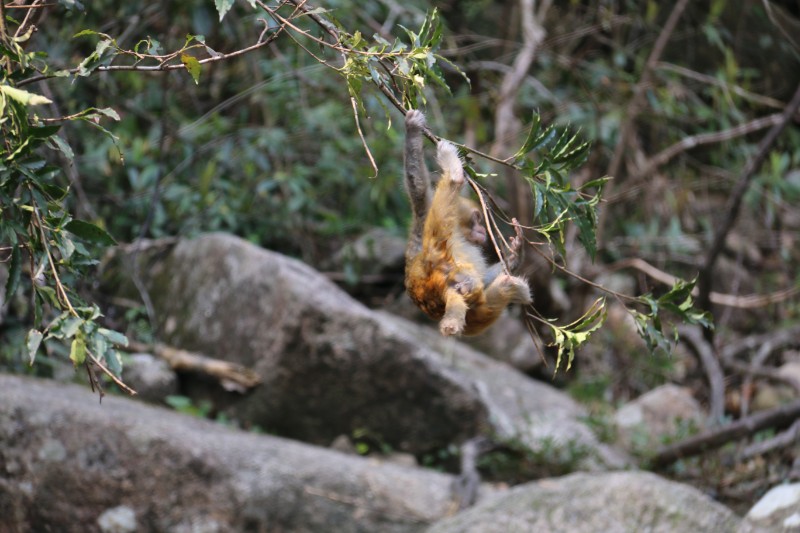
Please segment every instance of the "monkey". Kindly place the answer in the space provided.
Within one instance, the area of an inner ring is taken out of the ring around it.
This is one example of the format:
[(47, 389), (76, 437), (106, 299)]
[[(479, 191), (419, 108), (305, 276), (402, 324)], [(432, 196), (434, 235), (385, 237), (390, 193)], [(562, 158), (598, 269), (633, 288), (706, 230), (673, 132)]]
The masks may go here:
[[(509, 303), (530, 304), (532, 300), (527, 282), (522, 278), (504, 273), (502, 262), (488, 266), (481, 250), (486, 238), (486, 229), (481, 223), (481, 214), (473, 202), (459, 196), (465, 181), (463, 166), (456, 147), (448, 141), (440, 141), (437, 146), (437, 159), (442, 175), (434, 191), (424, 160), (422, 133), (426, 126), (425, 116), (419, 110), (409, 110), (405, 116), (406, 140), (404, 156), (405, 186), (412, 207), (412, 223), (406, 251), (405, 286), (410, 297), (421, 310), (439, 323), (439, 330), (445, 336), (478, 334), (495, 322)], [(510, 241), (509, 267), (515, 268), (520, 258), (523, 239), (519, 224), (514, 221), (516, 235)]]

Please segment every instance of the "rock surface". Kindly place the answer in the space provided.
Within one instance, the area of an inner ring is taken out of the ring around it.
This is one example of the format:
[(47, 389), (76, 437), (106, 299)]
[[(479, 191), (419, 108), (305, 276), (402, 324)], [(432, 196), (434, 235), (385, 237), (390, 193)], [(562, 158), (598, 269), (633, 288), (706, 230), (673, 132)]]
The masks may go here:
[(800, 531), (800, 483), (777, 485), (771, 489), (750, 509), (745, 518), (746, 524), (751, 527), (746, 531), (780, 532), (778, 531), (795, 532)]
[(662, 444), (664, 438), (684, 434), (689, 430), (700, 431), (706, 427), (704, 414), (700, 405), (692, 396), (688, 389), (671, 384), (666, 384), (651, 390), (621, 407), (615, 414), (615, 419), (620, 435), (620, 441), (630, 448), (651, 449)]
[[(483, 433), (517, 439), (533, 448), (559, 445), (582, 450), (595, 466), (624, 464), (624, 458), (600, 443), (580, 419), (587, 413), (566, 395), (543, 383), (539, 383), (455, 341), (442, 339), (431, 330), (387, 314), (371, 311), (307, 265), (224, 234), (208, 234), (162, 250), (155, 247), (138, 255), (143, 284), (149, 289), (164, 342), (253, 368), (265, 382), (246, 397), (228, 396), (227, 414), (231, 418), (308, 442), (327, 445), (338, 436), (364, 430), (397, 450), (418, 454), (438, 449)], [(119, 283), (121, 269), (109, 268), (106, 273)], [(120, 255), (121, 264), (130, 269), (130, 256)], [(191, 380), (183, 379), (191, 394)]]
[(96, 531), (179, 532), (280, 531), (305, 532), (414, 532), (455, 510), (449, 493), (453, 477), (430, 471), (384, 464), (274, 437), (242, 432), (128, 399), (106, 396), (100, 404), (89, 388), (0, 374), (0, 532), (36, 533), (47, 531), (91, 533)]
[(676, 532), (713, 533), (736, 531), (741, 520), (729, 510), (693, 488), (663, 479), (653, 474), (641, 472), (615, 472), (611, 473), (582, 473), (544, 480), (522, 485), (483, 501), (473, 508), (437, 523), (428, 529), (428, 533), (503, 533), (514, 531), (560, 533), (623, 533), (645, 531), (652, 533), (672, 533)]

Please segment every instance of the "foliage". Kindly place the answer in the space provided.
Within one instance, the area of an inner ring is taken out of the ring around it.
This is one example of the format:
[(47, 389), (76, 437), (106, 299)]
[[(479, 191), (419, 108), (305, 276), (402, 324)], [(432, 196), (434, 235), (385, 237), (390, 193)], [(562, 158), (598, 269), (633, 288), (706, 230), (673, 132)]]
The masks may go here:
[(0, 57), (6, 66), (0, 78), (0, 130), (3, 140), (0, 150), (0, 240), (7, 255), (8, 277), (5, 288), (5, 301), (12, 300), (20, 288), (23, 274), (29, 279), (33, 307), (32, 327), (26, 335), (25, 344), (29, 362), (32, 366), (43, 341), (54, 339), (70, 344), (69, 357), (75, 366), (86, 364), (94, 385), (99, 385), (90, 365), (90, 361), (114, 380), (120, 375), (122, 361), (113, 346), (128, 343), (124, 335), (100, 326), (97, 321), (101, 315), (98, 306), (86, 304), (74, 290), (71, 280), (85, 274), (86, 268), (96, 263), (96, 246), (108, 246), (116, 242), (101, 226), (73, 217), (64, 205), (69, 189), (65, 186), (61, 169), (49, 163), (47, 153), (57, 149), (69, 164), (75, 155), (59, 134), (62, 121), (82, 121), (96, 124), (104, 117), (118, 118), (111, 109), (87, 108), (76, 114), (58, 119), (44, 118), (37, 109), (53, 102), (44, 96), (15, 87), (20, 80), (46, 67), (40, 54), (24, 51), (26, 38), (1, 35), (4, 43), (0, 48)]

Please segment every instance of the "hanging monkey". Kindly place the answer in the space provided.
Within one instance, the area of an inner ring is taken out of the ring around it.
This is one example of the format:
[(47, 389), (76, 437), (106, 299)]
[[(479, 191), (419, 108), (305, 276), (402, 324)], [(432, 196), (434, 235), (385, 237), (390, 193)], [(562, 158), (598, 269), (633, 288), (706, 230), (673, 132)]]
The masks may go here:
[[(445, 336), (478, 334), (490, 326), (510, 303), (528, 304), (532, 301), (528, 284), (525, 279), (504, 273), (502, 263), (488, 266), (482, 254), (481, 246), (486, 240), (486, 229), (481, 223), (481, 214), (473, 202), (459, 195), (465, 180), (464, 172), (456, 147), (447, 141), (440, 141), (437, 147), (437, 160), (443, 174), (434, 192), (424, 161), (422, 132), (426, 125), (425, 116), (419, 110), (409, 110), (405, 118), (406, 132), (405, 157), (405, 181), (412, 208), (413, 218), (411, 233), (406, 250), (405, 285), (408, 293), (417, 306), (432, 318), (439, 321), (440, 332)], [(508, 268), (514, 268), (518, 262), (523, 241), (520, 228), (515, 225), (516, 235), (510, 240), (511, 250)]]

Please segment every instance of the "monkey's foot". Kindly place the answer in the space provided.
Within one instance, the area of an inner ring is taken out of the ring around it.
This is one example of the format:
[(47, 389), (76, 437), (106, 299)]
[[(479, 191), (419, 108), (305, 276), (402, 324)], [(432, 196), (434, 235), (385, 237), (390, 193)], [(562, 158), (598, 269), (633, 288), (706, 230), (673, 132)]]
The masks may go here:
[(455, 276), (455, 282), (454, 288), (457, 292), (463, 296), (473, 292), (477, 289), (478, 282), (476, 279), (466, 274), (462, 273), (457, 273)]
[(464, 320), (459, 320), (453, 317), (446, 317), (441, 320), (439, 326), (440, 331), (443, 336), (452, 336), (461, 334), (465, 325)]
[(407, 111), (405, 118), (406, 129), (423, 129), (427, 126), (425, 115), (420, 111), (415, 109), (411, 109)]
[(521, 247), (524, 240), (523, 238), (521, 226), (516, 218), (512, 218), (512, 225), (514, 228), (515, 236), (510, 238), (510, 245), (512, 253), (517, 254)]
[(530, 292), (530, 288), (527, 281), (520, 277), (502, 274), (497, 280), (501, 287), (505, 291), (509, 291), (512, 302), (527, 305), (532, 303), (532, 298)]
[(447, 141), (440, 141), (437, 146), (437, 160), (443, 172), (443, 177), (447, 177), (453, 185), (460, 185), (464, 183), (464, 176), (462, 164), (456, 146)]

